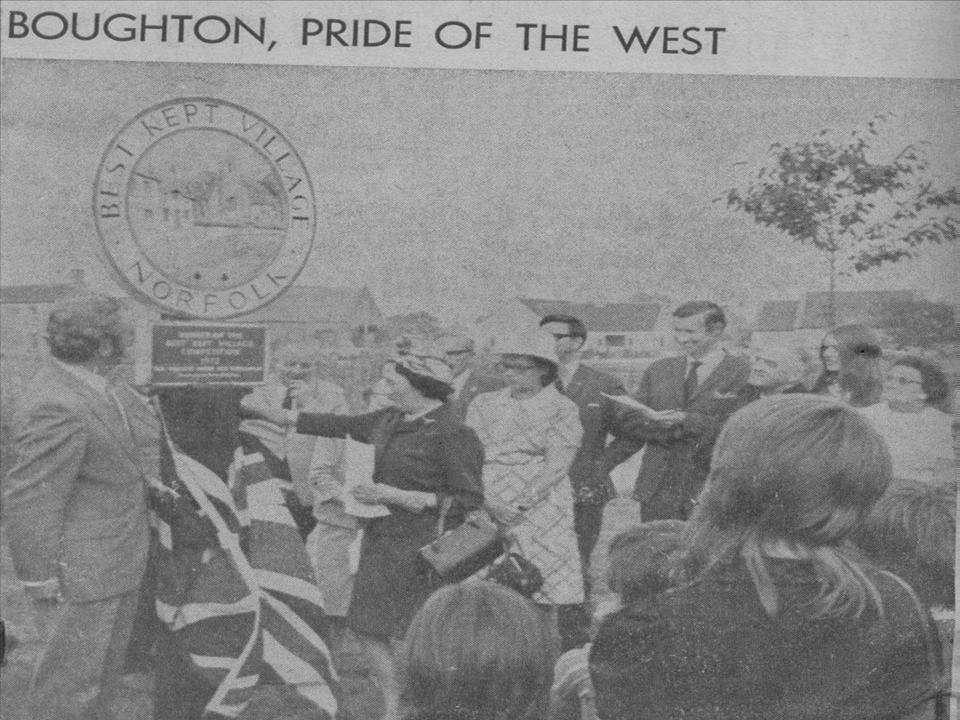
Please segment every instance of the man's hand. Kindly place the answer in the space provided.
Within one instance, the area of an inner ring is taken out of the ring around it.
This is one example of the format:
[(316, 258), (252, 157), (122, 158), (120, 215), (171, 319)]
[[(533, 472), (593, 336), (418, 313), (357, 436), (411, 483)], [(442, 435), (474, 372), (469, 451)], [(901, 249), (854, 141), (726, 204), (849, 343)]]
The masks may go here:
[(240, 402), (241, 409), (246, 415), (263, 419), (282, 427), (292, 424), (289, 412), (276, 407), (265, 398), (261, 397), (256, 394), (250, 394), (243, 397)]

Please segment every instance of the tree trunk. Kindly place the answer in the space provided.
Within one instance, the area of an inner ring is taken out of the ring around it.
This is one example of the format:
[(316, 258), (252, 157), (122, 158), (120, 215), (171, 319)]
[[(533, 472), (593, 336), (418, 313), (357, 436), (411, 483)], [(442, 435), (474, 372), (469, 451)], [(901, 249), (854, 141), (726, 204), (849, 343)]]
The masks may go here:
[(829, 250), (829, 281), (828, 304), (828, 313), (827, 318), (829, 327), (833, 328), (836, 324), (836, 266), (835, 249)]

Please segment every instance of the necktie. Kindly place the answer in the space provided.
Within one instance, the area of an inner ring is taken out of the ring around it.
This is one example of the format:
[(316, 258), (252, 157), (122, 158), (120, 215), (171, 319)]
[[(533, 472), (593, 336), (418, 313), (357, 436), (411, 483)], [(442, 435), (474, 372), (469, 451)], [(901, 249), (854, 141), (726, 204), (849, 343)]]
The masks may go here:
[(697, 389), (698, 383), (698, 369), (702, 362), (693, 360), (689, 364), (688, 371), (684, 383), (684, 405), (686, 405)]
[(287, 388), (284, 398), (282, 402), (282, 409), (288, 410), (293, 408), (293, 388)]
[(564, 385), (563, 380), (558, 376), (554, 383), (557, 390), (561, 393), (563, 393), (565, 388)]

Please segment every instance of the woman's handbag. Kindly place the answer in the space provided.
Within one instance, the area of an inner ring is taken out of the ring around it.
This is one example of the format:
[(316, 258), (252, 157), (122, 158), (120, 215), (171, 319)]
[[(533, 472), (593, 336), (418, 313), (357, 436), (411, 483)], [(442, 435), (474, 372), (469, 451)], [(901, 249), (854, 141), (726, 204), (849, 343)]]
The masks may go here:
[(458, 527), (445, 532), (445, 521), (452, 504), (452, 497), (447, 496), (443, 499), (437, 526), (436, 539), (419, 549), (419, 556), (432, 572), (444, 582), (458, 582), (469, 577), (486, 566), (503, 553), (503, 543), (499, 528), (484, 512), (474, 512)]
[(487, 579), (510, 588), (529, 598), (533, 596), (542, 587), (544, 580), (541, 572), (533, 563), (518, 552), (506, 552), (501, 562), (491, 565), (486, 575)]

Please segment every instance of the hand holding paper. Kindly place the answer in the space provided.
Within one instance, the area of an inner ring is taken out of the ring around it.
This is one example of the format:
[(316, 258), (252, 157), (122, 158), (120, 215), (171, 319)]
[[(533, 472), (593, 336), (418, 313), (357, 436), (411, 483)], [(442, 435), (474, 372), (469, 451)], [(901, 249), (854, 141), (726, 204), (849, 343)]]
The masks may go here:
[(682, 411), (675, 409), (662, 410), (658, 411), (638, 401), (627, 395), (611, 395), (606, 393), (602, 393), (603, 396), (608, 398), (641, 414), (646, 420), (660, 425), (669, 426), (675, 425), (681, 423), (685, 415)]

